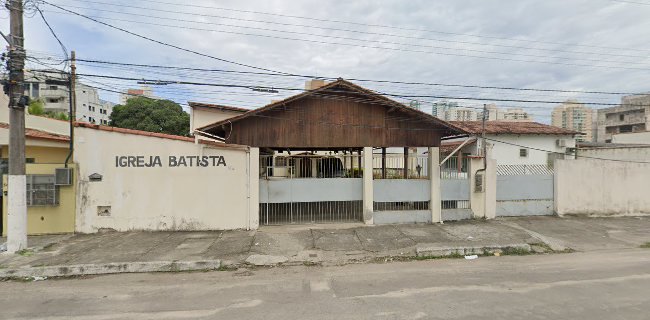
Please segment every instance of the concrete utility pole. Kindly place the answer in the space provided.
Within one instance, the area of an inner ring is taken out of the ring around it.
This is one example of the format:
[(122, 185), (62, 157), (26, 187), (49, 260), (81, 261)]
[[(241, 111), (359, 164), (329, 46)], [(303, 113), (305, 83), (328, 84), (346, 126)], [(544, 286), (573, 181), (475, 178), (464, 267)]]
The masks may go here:
[(65, 163), (65, 168), (68, 168), (68, 164), (73, 154), (74, 138), (74, 124), (76, 116), (76, 53), (73, 49), (71, 52), (71, 71), (68, 84), (69, 90), (69, 131), (70, 137), (69, 152), (66, 158)]
[(23, 0), (9, 0), (6, 5), (10, 12), (10, 37), (9, 57), (7, 65), (9, 72), (9, 81), (6, 86), (9, 99), (10, 127), (9, 140), (9, 164), (8, 187), (7, 244), (7, 252), (12, 253), (27, 248), (27, 221), (25, 159), (25, 107), (28, 99), (24, 96), (24, 74), (25, 56), (23, 30)]

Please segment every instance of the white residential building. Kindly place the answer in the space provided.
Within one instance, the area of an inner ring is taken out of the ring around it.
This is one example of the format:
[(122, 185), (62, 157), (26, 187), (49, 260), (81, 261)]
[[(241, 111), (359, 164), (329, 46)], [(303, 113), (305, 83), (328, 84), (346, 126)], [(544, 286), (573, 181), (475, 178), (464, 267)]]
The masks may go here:
[[(492, 158), (496, 160), (497, 165), (537, 165), (552, 166), (554, 159), (573, 158), (576, 141), (575, 136), (578, 132), (534, 122), (488, 121), (485, 128), (487, 146), (490, 150)], [(472, 122), (450, 122), (470, 133), (470, 141), (459, 151), (465, 155), (480, 155), (481, 145), (482, 122), (477, 120)], [(459, 146), (464, 139), (456, 139), (442, 144), (441, 148), (448, 152), (454, 151), (454, 146)]]
[[(533, 121), (533, 117), (527, 112), (520, 108), (508, 108), (502, 109), (498, 107), (494, 104), (490, 104), (486, 106), (488, 115), (487, 118), (488, 121)], [(482, 111), (479, 114), (479, 119), (482, 119)]]
[[(69, 90), (67, 84), (60, 83), (68, 80), (68, 74), (55, 70), (27, 70), (25, 77), (25, 95), (29, 96), (32, 100), (39, 99), (43, 101), (45, 111), (62, 112), (68, 114), (70, 106)], [(109, 118), (114, 104), (100, 99), (96, 89), (83, 83), (77, 82), (75, 87), (76, 99), (76, 107), (75, 118), (80, 121), (101, 124), (108, 124)]]
[(440, 119), (447, 121), (475, 121), (479, 119), (479, 114), (477, 109), (470, 108), (459, 106), (457, 102), (444, 101), (440, 101), (433, 104), (432, 115)]

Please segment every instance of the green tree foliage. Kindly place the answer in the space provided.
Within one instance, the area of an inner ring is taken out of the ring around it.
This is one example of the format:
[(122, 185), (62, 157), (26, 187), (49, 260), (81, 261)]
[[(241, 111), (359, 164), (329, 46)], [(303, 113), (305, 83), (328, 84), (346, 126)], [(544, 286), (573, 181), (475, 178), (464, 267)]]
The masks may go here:
[(183, 111), (180, 105), (172, 101), (166, 100), (158, 100), (142, 97), (135, 97), (127, 100), (126, 105), (116, 105), (113, 110), (110, 116), (110, 125), (117, 127), (177, 135), (189, 135), (189, 114)]
[(45, 114), (44, 103), (41, 99), (34, 99), (36, 100), (31, 100), (28, 106), (28, 113), (32, 115), (43, 115)]
[(65, 120), (65, 121), (69, 120), (68, 114), (65, 112), (58, 112), (50, 110), (45, 110), (45, 103), (40, 99), (31, 100), (28, 106), (28, 114), (34, 115), (43, 116), (60, 120)]

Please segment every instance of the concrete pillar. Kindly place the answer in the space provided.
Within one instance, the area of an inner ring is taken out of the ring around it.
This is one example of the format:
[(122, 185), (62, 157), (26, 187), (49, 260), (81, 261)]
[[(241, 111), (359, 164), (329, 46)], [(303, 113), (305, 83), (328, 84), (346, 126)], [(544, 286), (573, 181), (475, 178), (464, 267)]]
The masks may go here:
[(404, 147), (404, 162), (403, 173), (403, 177), (404, 179), (408, 179), (409, 163), (409, 149), (408, 147)]
[[(487, 170), (483, 171), (484, 165), (484, 161), (482, 157), (470, 157), (469, 175), (470, 183), (470, 204), (474, 218), (482, 218), (491, 219), (496, 217), (496, 161), (492, 159), (487, 159)], [(482, 190), (478, 190), (479, 179), (476, 179), (478, 175), (482, 176)]]
[[(311, 161), (310, 165), (311, 163), (311, 177), (313, 178), (317, 178), (318, 176), (318, 161), (316, 158), (309, 160)], [(345, 161), (345, 156), (344, 159)]]
[(7, 217), (6, 221), (7, 225), (7, 253), (14, 253), (27, 248), (27, 216), (26, 193), (26, 175), (8, 175), (8, 185), (7, 196), (9, 200), (8, 202)]
[(364, 147), (363, 150), (363, 206), (363, 219), (366, 224), (373, 224), (374, 201), (373, 186), (373, 164), (372, 160), (373, 152), (372, 147)]
[(431, 219), (432, 223), (442, 222), (441, 211), (441, 195), (440, 164), (440, 155), (438, 147), (429, 147), (428, 150), (428, 160), (427, 164), (429, 176), (430, 184), (430, 191), (431, 193), (430, 198), (429, 207), (431, 211)]
[(382, 147), (382, 157), (381, 161), (382, 171), (381, 176), (382, 174), (382, 179), (386, 179), (386, 148), (384, 147)]
[(260, 159), (259, 148), (252, 147), (249, 149), (248, 180), (248, 229), (253, 230), (258, 229), (259, 225), (259, 188), (260, 166)]
[[(485, 217), (488, 219), (492, 219), (496, 218), (496, 187), (497, 183), (496, 166), (497, 165), (496, 160), (488, 158), (487, 163), (486, 177), (485, 202)], [(491, 154), (488, 152), (488, 156)]]

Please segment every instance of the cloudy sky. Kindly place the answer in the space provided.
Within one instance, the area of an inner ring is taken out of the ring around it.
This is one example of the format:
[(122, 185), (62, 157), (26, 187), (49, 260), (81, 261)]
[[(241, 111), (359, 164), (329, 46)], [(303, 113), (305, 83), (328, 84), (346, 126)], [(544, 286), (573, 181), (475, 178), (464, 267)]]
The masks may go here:
[[(106, 26), (70, 13), (76, 12), (155, 40), (234, 62), (285, 73), (326, 77), (502, 87), (572, 90), (577, 92), (531, 91), (354, 81), (359, 84), (384, 93), (406, 96), (417, 95), (425, 111), (440, 97), (477, 99), (461, 100), (461, 104), (477, 107), (494, 99), (546, 101), (561, 101), (572, 98), (591, 103), (594, 108), (605, 107), (596, 103), (618, 103), (622, 95), (585, 93), (580, 91), (631, 93), (650, 91), (650, 36), (650, 0), (619, 1), (603, 0), (510, 0), (376, 1), (363, 0), (295, 1), (273, 0), (255, 1), (91, 0), (45, 0), (68, 11), (45, 4), (39, 5), (49, 23), (68, 50), (76, 50), (79, 59), (188, 68), (265, 72), (164, 46)], [(277, 95), (230, 87), (177, 85), (155, 86), (155, 94), (178, 102), (197, 101), (253, 108), (297, 92), (287, 89), (303, 89), (306, 78), (256, 74), (129, 66), (79, 61), (78, 73), (84, 74), (119, 76), (139, 79), (178, 80), (224, 85), (267, 86), (278, 88)], [(31, 67), (41, 67), (45, 64), (62, 69), (63, 52), (37, 12), (27, 11), (25, 22), (26, 42)], [(553, 103), (495, 102), (500, 106), (525, 108), (541, 121), (547, 122)], [(87, 76), (82, 81), (90, 85), (115, 91), (138, 86), (137, 81), (100, 78)], [(102, 98), (117, 102), (117, 93), (100, 91)], [(8, 31), (7, 11), (2, 13), (3, 31)]]

